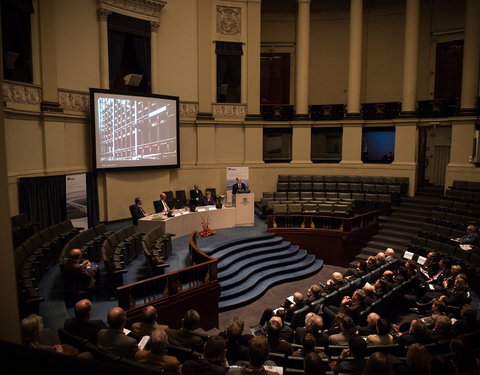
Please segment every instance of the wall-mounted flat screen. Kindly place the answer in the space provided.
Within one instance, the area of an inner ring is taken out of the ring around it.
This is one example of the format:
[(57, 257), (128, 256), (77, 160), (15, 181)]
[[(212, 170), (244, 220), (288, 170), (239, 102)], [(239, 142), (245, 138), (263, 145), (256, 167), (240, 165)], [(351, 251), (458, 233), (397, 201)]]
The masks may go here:
[(174, 96), (150, 94), (135, 94), (90, 88), (90, 104), (93, 145), (93, 166), (95, 170), (106, 170), (136, 168), (167, 167), (179, 168), (179, 98)]

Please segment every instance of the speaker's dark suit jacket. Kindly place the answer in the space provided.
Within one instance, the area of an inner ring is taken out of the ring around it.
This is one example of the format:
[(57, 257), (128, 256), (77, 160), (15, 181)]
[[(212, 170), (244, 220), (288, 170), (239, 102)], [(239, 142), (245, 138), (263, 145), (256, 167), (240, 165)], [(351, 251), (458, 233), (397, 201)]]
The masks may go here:
[(202, 200), (203, 195), (202, 191), (200, 189), (198, 190), (193, 189), (191, 190), (190, 191), (190, 199), (191, 203), (194, 203), (198, 205), (201, 203), (201, 198)]
[[(155, 212), (158, 213), (166, 211), (163, 205), (162, 200), (158, 200), (153, 202), (154, 204)], [(165, 203), (167, 204), (169, 211), (171, 208), (171, 207), (165, 200)]]
[(134, 204), (130, 206), (129, 207), (133, 222), (134, 225), (137, 225), (139, 219), (144, 217), (144, 213), (140, 207), (140, 206)]
[(239, 188), (238, 184), (236, 182), (232, 187), (232, 194), (237, 194), (240, 189), (244, 191), (245, 189), (246, 191), (246, 185), (243, 183), (241, 183), (241, 187)]

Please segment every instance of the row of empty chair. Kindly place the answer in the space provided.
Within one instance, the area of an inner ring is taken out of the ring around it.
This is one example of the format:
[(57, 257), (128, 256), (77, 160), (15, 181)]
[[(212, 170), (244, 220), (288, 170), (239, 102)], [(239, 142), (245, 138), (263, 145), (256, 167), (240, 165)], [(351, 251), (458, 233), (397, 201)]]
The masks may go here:
[[(190, 190), (190, 195), (188, 199), (187, 197), (186, 190), (176, 190), (174, 191), (163, 191), (166, 195), (166, 201), (169, 206), (170, 207), (178, 209), (181, 209), (188, 206), (189, 202), (191, 199), (192, 190)], [(216, 194), (216, 188), (210, 187), (212, 188), (207, 188), (201, 192), (205, 195), (207, 191), (211, 192), (213, 198), (216, 199), (217, 195)]]
[(126, 266), (136, 258), (143, 251), (142, 244), (142, 233), (137, 232), (134, 225), (130, 225), (110, 234), (103, 242), (101, 248), (101, 258), (104, 264), (108, 279), (109, 285), (112, 289), (121, 285), (123, 285), (123, 273), (128, 271)]
[(476, 181), (455, 180), (454, 180), (452, 184), (449, 188), (460, 190), (476, 191), (479, 192), (480, 190), (480, 182)]
[(12, 234), (13, 246), (15, 248), (19, 246), (23, 242), (36, 233), (39, 229), (39, 224), (34, 222), (30, 221), (25, 213), (20, 213), (20, 214), (12, 216), (11, 219)]
[(437, 206), (435, 210), (445, 211), (456, 214), (466, 215), (464, 216), (480, 217), (480, 202), (469, 202), (461, 200), (451, 199), (442, 199)]
[(152, 274), (156, 275), (163, 274), (165, 268), (169, 266), (166, 262), (172, 251), (172, 247), (171, 238), (176, 234), (164, 234), (161, 227), (158, 227), (146, 233), (145, 233), (142, 239), (142, 249), (147, 259)]
[(17, 282), (17, 289), (19, 297), (19, 306), (22, 316), (31, 313), (38, 313), (39, 303), (44, 301), (44, 297), (39, 294), (38, 287), (39, 282), (49, 268), (57, 262), (62, 249), (69, 240), (79, 233), (81, 228), (75, 228), (69, 219), (46, 228), (32, 235), (14, 250)]
[(459, 189), (448, 188), (445, 192), (444, 199), (456, 200), (466, 202), (476, 203), (480, 203), (480, 191), (467, 190)]

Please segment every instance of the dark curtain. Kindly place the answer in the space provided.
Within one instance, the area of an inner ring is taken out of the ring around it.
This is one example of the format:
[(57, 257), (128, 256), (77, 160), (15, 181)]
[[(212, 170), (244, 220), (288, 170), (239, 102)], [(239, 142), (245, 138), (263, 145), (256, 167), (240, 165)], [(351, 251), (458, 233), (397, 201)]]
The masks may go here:
[[(243, 52), (241, 43), (227, 42), (216, 42), (217, 68), (217, 101), (224, 102), (225, 100), (235, 102), (240, 100), (241, 67), (241, 56)], [(220, 93), (220, 84), (228, 84), (228, 93)]]
[[(33, 82), (31, 54), (31, 22), (30, 17), (33, 12), (33, 8), (31, 0), (12, 1), (13, 0), (2, 0), (1, 4), (2, 42), (3, 62), (4, 78), (22, 82)], [(7, 64), (8, 52), (17, 54), (12, 67)]]
[(38, 223), (42, 229), (60, 222), (66, 220), (66, 178), (64, 174), (57, 176), (33, 177), (21, 178), (18, 180), (19, 184), (19, 207), (20, 213), (24, 213), (29, 217), (30, 221)]
[(97, 174), (94, 172), (87, 172), (86, 175), (87, 204), (88, 220), (88, 228), (92, 227), (96, 225), (100, 222), (99, 217), (99, 204), (98, 195)]
[(111, 87), (117, 76), (121, 65), (124, 52), (126, 35), (125, 33), (110, 29), (108, 31), (108, 38), (109, 60), (109, 75), (110, 87)]
[(140, 70), (147, 85), (147, 91), (150, 92), (151, 84), (151, 78), (150, 74), (151, 66), (151, 62), (150, 39), (140, 36), (132, 35), (132, 39), (135, 51), (138, 66)]

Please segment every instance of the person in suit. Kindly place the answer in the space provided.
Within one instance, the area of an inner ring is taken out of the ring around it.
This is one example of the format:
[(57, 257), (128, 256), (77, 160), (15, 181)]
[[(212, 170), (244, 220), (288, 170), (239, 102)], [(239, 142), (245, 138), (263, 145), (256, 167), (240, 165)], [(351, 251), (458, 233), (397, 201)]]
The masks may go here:
[(138, 350), (135, 354), (135, 360), (139, 363), (151, 367), (163, 369), (169, 374), (181, 374), (181, 364), (178, 359), (174, 356), (167, 355), (168, 345), (168, 337), (164, 329), (158, 328), (152, 331), (149, 342), (150, 350)]
[(154, 201), (155, 212), (158, 213), (168, 213), (170, 210), (171, 212), (171, 208), (167, 203), (167, 198), (166, 194), (162, 192), (160, 195), (160, 200)]
[(343, 373), (352, 374), (362, 374), (365, 367), (366, 362), (365, 357), (367, 350), (367, 346), (365, 340), (359, 335), (355, 334), (350, 337), (348, 345), (348, 349), (343, 349), (334, 365), (333, 369), (333, 373), (336, 375)]
[(157, 310), (153, 305), (149, 305), (144, 307), (142, 313), (142, 320), (134, 323), (131, 326), (131, 330), (137, 335), (141, 337), (146, 336), (144, 335), (150, 336), (155, 329), (167, 329), (169, 326), (157, 324)]
[(67, 257), (63, 258), (63, 270), (67, 278), (73, 283), (73, 287), (78, 290), (82, 290), (92, 292), (95, 290), (96, 284), (96, 280), (99, 270), (96, 264), (82, 258), (82, 251), (79, 249), (71, 249)]
[(215, 205), (216, 203), (216, 202), (212, 195), (210, 191), (207, 191), (205, 197), (204, 195), (201, 199), (201, 204), (202, 206)]
[(241, 180), (239, 177), (236, 177), (236, 182), (233, 186), (232, 184), (232, 194), (236, 194), (240, 192), (244, 192), (246, 190), (246, 186)]
[(199, 188), (198, 184), (195, 184), (193, 189), (190, 190), (190, 203), (196, 205), (196, 206), (200, 205), (203, 194), (201, 190)]
[(135, 355), (139, 348), (137, 341), (133, 338), (126, 335), (124, 331), (126, 320), (126, 312), (120, 307), (113, 307), (108, 313), (107, 318), (108, 328), (102, 329), (97, 333), (97, 345), (99, 349), (131, 360), (135, 360)]
[(462, 244), (466, 244), (470, 245), (475, 246), (479, 243), (480, 236), (477, 229), (474, 225), (468, 225), (466, 234), (463, 236), (455, 239), (458, 243)]
[(188, 360), (183, 363), (182, 368), (182, 375), (221, 375), (226, 374), (229, 369), (228, 363), (226, 359), (226, 344), (225, 340), (222, 336), (212, 335), (207, 340), (204, 346), (202, 357), (196, 360)]
[(92, 302), (88, 299), (82, 299), (75, 304), (74, 309), (75, 317), (66, 319), (64, 323), (64, 329), (72, 334), (86, 339), (95, 344), (96, 344), (98, 331), (102, 329), (107, 328), (107, 324), (102, 320), (92, 320)]
[(138, 225), (138, 220), (143, 217), (148, 216), (148, 213), (144, 210), (142, 206), (143, 202), (142, 198), (138, 197), (136, 197), (134, 201), (136, 202), (134, 204), (130, 206), (130, 211), (134, 225)]
[(170, 344), (194, 350), (201, 353), (203, 350), (204, 342), (202, 338), (194, 333), (192, 331), (198, 328), (200, 324), (200, 315), (195, 309), (191, 309), (187, 311), (182, 319), (182, 324), (180, 329), (167, 329), (166, 332), (169, 338), (169, 342)]

